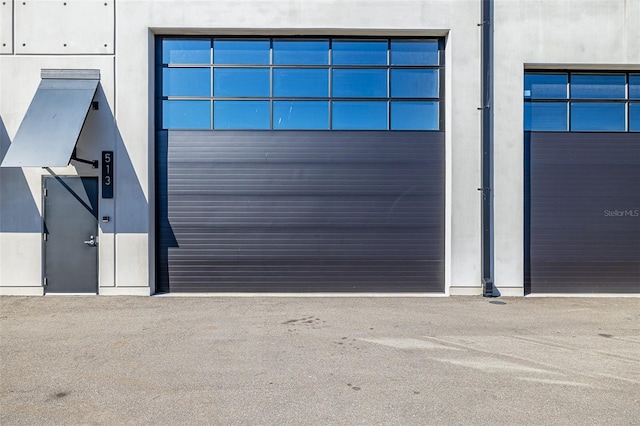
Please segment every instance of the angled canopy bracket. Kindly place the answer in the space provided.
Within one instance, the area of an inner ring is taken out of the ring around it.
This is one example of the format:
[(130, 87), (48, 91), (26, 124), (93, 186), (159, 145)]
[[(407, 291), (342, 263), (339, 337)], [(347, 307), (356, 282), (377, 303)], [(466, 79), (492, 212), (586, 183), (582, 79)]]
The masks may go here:
[(87, 164), (91, 164), (94, 169), (99, 167), (98, 166), (98, 160), (89, 160), (78, 158), (76, 155), (76, 151), (75, 147), (71, 155), (70, 160), (72, 160), (83, 163)]
[(13, 142), (10, 146), (0, 167), (66, 167), (71, 159), (96, 166), (98, 161), (82, 160), (75, 157), (75, 147), (89, 111), (100, 80), (100, 70), (41, 70), (41, 81), (15, 137)]

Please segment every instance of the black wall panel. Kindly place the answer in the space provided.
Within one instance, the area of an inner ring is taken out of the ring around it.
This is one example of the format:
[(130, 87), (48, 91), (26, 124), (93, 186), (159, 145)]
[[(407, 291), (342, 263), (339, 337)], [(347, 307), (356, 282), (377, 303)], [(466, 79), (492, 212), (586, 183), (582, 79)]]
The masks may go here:
[(366, 291), (387, 292), (444, 292), (444, 134), (439, 132), (215, 131), (164, 131), (157, 136), (157, 255), (159, 291), (332, 292)]
[(532, 132), (525, 136), (526, 157), (525, 270), (525, 286), (528, 293), (640, 293), (640, 135), (632, 133), (596, 133)]

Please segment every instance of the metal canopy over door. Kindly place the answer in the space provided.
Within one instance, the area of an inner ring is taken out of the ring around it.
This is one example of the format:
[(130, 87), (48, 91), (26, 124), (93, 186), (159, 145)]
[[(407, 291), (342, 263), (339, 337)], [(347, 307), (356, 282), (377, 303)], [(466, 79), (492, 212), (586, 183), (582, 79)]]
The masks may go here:
[(630, 133), (530, 132), (525, 135), (525, 144), (528, 157), (525, 161), (526, 168), (525, 267), (525, 285), (528, 293), (640, 293), (640, 135)]
[(43, 230), (45, 293), (97, 293), (98, 285), (98, 251), (96, 238), (98, 230), (98, 179), (93, 177), (44, 177), (44, 226)]
[(157, 135), (158, 240), (158, 291), (351, 292), (444, 292), (444, 132), (308, 131), (164, 131)]
[(68, 165), (71, 159), (75, 159), (74, 150), (100, 80), (99, 70), (42, 70), (41, 75), (42, 79), (16, 135), (0, 167), (63, 167)]

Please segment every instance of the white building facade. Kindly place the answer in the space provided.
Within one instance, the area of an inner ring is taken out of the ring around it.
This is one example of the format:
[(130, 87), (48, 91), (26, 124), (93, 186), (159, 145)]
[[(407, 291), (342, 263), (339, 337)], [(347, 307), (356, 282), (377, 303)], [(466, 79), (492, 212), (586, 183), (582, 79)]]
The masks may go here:
[[(160, 292), (290, 292), (479, 295), (488, 276), (496, 294), (512, 296), (553, 293), (640, 294), (640, 125), (640, 0), (494, 0), (490, 21), (483, 20), (481, 0), (386, 1), (300, 0), (131, 1), (125, 0), (9, 0), (0, 4), (0, 245), (0, 294), (93, 293), (104, 295), (148, 295)], [(291, 110), (318, 107), (321, 125), (283, 124), (278, 108)], [(95, 219), (95, 235), (71, 237), (78, 211), (89, 212), (89, 225)], [(483, 110), (489, 108), (492, 119), (490, 164), (483, 162)], [(493, 29), (492, 61), (483, 68), (483, 25)], [(483, 234), (483, 193), (492, 200), (488, 233)], [(306, 54), (319, 48), (326, 62), (280, 58)], [(264, 127), (244, 114), (265, 107)], [(190, 120), (197, 112), (186, 105), (204, 107), (205, 123)], [(194, 58), (203, 43), (211, 50), (203, 61)], [(483, 167), (491, 169), (490, 188), (483, 185)], [(361, 117), (374, 117), (381, 110), (380, 128)], [(485, 78), (493, 81), (489, 106), (482, 101), (490, 86)], [(266, 89), (251, 89), (263, 75)], [(258, 56), (241, 60), (245, 47)], [(582, 181), (597, 200), (587, 200)], [(265, 45), (264, 63), (255, 51)], [(54, 154), (67, 155), (62, 163), (53, 160)], [(227, 48), (230, 60), (216, 59)], [(180, 125), (173, 113), (193, 124)], [(380, 46), (380, 62), (370, 58)], [(308, 74), (295, 85), (296, 72)], [(313, 85), (329, 87), (309, 94)], [(381, 94), (370, 88), (380, 83)]]

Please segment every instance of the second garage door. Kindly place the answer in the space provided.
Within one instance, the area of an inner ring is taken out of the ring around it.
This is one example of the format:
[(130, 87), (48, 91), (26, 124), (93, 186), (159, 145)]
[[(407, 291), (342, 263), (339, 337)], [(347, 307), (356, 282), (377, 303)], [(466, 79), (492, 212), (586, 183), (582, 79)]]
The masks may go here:
[(638, 135), (631, 133), (598, 133), (532, 132), (525, 137), (528, 154), (526, 236), (526, 283), (528, 292), (537, 293), (640, 293), (640, 147)]

